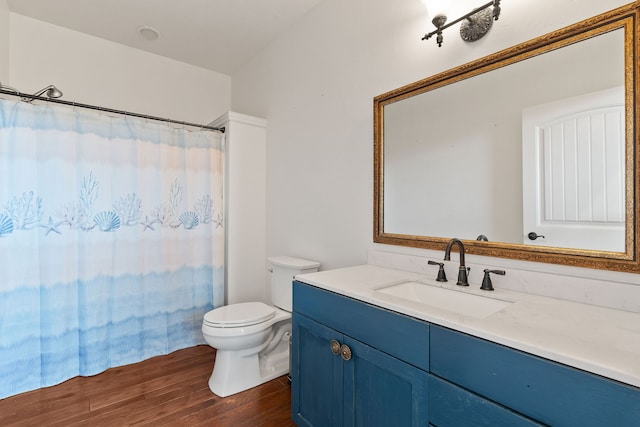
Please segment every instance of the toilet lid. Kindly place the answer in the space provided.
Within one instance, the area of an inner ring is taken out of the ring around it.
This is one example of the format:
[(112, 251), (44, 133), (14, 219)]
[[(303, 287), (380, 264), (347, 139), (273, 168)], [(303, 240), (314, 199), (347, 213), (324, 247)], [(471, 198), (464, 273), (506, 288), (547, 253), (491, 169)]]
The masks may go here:
[(247, 303), (240, 303), (224, 306), (213, 310), (206, 313), (204, 317), (204, 322), (212, 326), (223, 327), (235, 327), (248, 326), (260, 323), (270, 319), (275, 316), (275, 309), (261, 302), (249, 302)]

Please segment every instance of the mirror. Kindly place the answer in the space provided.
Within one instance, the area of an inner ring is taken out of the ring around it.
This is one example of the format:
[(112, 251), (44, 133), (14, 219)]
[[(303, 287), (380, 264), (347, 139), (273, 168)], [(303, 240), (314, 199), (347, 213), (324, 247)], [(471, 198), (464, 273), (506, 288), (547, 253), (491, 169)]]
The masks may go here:
[(636, 144), (637, 41), (639, 6), (634, 3), (384, 94), (374, 97), (374, 242), (442, 250), (451, 237), (463, 239), (467, 253), (639, 273), (637, 196), (639, 155), (634, 148)]

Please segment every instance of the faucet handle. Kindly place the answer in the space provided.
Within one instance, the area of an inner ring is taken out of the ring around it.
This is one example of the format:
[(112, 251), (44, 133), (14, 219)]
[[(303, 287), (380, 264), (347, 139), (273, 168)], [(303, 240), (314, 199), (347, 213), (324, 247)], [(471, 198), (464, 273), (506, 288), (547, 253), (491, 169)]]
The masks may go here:
[(483, 290), (493, 291), (494, 289), (491, 282), (490, 273), (492, 273), (500, 275), (504, 275), (507, 273), (503, 270), (496, 270), (484, 269), (484, 277), (480, 289)]
[(444, 268), (444, 263), (437, 262), (435, 261), (429, 260), (428, 263), (430, 265), (438, 265), (439, 267), (438, 273), (437, 276), (436, 281), (441, 282), (447, 282), (447, 279), (446, 274)]

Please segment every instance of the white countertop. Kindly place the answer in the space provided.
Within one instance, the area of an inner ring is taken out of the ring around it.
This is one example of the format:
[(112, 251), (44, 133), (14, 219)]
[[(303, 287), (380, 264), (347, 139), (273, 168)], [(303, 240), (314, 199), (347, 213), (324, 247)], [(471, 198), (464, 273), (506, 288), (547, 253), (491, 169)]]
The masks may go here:
[[(362, 301), (456, 330), (632, 385), (640, 388), (640, 314), (619, 310), (577, 303), (508, 290), (482, 291), (479, 284), (472, 283), (468, 288), (456, 286), (454, 280), (440, 284), (428, 276), (370, 265), (351, 267), (295, 276), (297, 280)], [(418, 280), (430, 285), (482, 296), (513, 301), (508, 307), (480, 319), (415, 302), (383, 295), (375, 290), (389, 284)]]

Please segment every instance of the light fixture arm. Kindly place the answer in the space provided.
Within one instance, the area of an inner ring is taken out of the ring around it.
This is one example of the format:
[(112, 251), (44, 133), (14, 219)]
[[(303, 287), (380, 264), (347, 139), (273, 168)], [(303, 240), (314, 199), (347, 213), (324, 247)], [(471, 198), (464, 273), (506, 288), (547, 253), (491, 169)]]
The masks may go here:
[(442, 32), (446, 29), (466, 19), (471, 22), (473, 16), (489, 7), (493, 6), (492, 14), (493, 16), (493, 20), (498, 20), (501, 13), (500, 0), (493, 0), (475, 9), (455, 20), (445, 25), (446, 20), (446, 16), (442, 15), (433, 18), (433, 24), (438, 28), (430, 33), (425, 34), (421, 40), (427, 40), (433, 36), (437, 35), (436, 41), (439, 47), (441, 47), (443, 39)]

